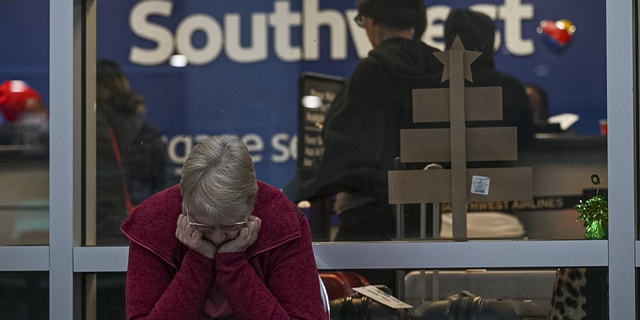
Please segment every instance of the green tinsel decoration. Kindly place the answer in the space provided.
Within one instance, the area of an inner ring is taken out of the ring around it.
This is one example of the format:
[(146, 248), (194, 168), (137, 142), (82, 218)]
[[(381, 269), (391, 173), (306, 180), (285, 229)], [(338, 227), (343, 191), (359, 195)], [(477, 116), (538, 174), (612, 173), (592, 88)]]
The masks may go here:
[[(585, 229), (585, 239), (607, 239), (608, 235), (608, 201), (606, 196), (600, 195), (599, 196), (597, 191), (595, 196), (583, 202), (582, 200), (574, 207), (579, 213), (578, 220), (583, 220)], [(598, 176), (594, 174), (591, 178), (594, 184), (599, 187), (600, 181)]]

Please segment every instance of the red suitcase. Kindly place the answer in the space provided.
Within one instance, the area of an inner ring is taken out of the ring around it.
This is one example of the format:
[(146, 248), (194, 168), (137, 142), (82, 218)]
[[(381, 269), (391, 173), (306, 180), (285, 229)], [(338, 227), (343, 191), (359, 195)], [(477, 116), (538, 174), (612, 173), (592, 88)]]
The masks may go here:
[(320, 272), (320, 276), (326, 288), (329, 299), (330, 300), (342, 298), (354, 295), (356, 293), (351, 288), (370, 285), (369, 281), (363, 276), (357, 273), (348, 271), (332, 271), (330, 272)]

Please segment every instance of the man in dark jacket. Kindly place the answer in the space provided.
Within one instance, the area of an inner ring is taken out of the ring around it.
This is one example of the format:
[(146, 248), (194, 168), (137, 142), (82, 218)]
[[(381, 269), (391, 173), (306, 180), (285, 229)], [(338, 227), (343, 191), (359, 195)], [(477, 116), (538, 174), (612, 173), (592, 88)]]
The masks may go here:
[(340, 218), (339, 230), (334, 240), (388, 240), (395, 236), (395, 219), (388, 201), (387, 173), (394, 168), (394, 159), (400, 155), (400, 129), (413, 127), (412, 118), (412, 89), (440, 86), (442, 65), (432, 53), (438, 51), (419, 40), (426, 28), (426, 9), (422, 0), (360, 0), (356, 22), (365, 29), (373, 50), (358, 64), (349, 80), (337, 95), (326, 115), (323, 132), (324, 154), (315, 165), (311, 174), (297, 177), (285, 188), (285, 192), (295, 201), (336, 194), (335, 208)]

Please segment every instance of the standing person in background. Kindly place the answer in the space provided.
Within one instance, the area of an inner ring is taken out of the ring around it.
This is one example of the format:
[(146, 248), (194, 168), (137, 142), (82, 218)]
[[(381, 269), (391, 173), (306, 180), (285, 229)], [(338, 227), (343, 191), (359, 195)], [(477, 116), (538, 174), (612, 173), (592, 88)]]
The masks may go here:
[(550, 110), (548, 101), (548, 97), (546, 91), (540, 87), (532, 84), (528, 84), (525, 88), (526, 92), (529, 97), (532, 108), (532, 115), (534, 124), (544, 124), (548, 123), (548, 119), (550, 116)]
[[(394, 169), (394, 159), (400, 155), (400, 128), (412, 128), (412, 89), (440, 85), (442, 65), (432, 53), (438, 51), (419, 40), (426, 29), (426, 8), (423, 0), (365, 0), (359, 2), (356, 23), (365, 30), (373, 49), (356, 67), (352, 75), (337, 95), (326, 115), (323, 130), (324, 154), (314, 166), (309, 177), (296, 176), (284, 189), (289, 197), (296, 201), (336, 195), (335, 209), (339, 217), (339, 227), (334, 241), (379, 240), (389, 240), (396, 235), (394, 212), (388, 202), (388, 171)], [(383, 278), (367, 272), (370, 283), (394, 285), (394, 273), (387, 273)]]
[(526, 92), (529, 97), (532, 109), (532, 119), (534, 126), (534, 131), (537, 133), (559, 133), (563, 131), (558, 123), (549, 123), (549, 117), (551, 116), (548, 96), (545, 90), (540, 86), (532, 84), (529, 84), (525, 86)]
[[(98, 245), (127, 245), (129, 241), (119, 228), (134, 207), (145, 199), (168, 186), (168, 160), (166, 156), (166, 144), (159, 130), (145, 120), (146, 107), (143, 98), (132, 89), (127, 76), (116, 62), (109, 60), (97, 60), (96, 97), (96, 200), (97, 230), (96, 241)], [(125, 273), (114, 273), (112, 274), (99, 274), (97, 278), (97, 308), (98, 320), (124, 319), (125, 315)]]
[(503, 119), (499, 121), (470, 122), (467, 127), (478, 126), (517, 126), (518, 144), (520, 150), (530, 147), (533, 141), (534, 134), (532, 116), (532, 109), (523, 84), (516, 78), (506, 73), (498, 71), (495, 67), (494, 58), (494, 49), (496, 28), (495, 23), (491, 18), (484, 14), (466, 9), (453, 9), (444, 24), (444, 34), (446, 49), (450, 48), (456, 36), (459, 36), (466, 50), (483, 52), (471, 65), (473, 83), (466, 82), (468, 86), (502, 86)]
[(122, 226), (122, 230), (131, 240), (128, 263), (126, 296), (127, 319), (329, 319), (321, 298), (319, 277), (312, 246), (310, 229), (304, 213), (279, 190), (256, 179), (253, 164), (246, 145), (236, 136), (214, 136), (197, 143), (184, 162), (181, 183), (161, 191), (139, 205)]
[[(465, 49), (465, 50), (482, 52), (480, 56), (471, 64), (472, 81), (464, 84), (469, 87), (502, 87), (502, 120), (468, 122), (466, 127), (517, 127), (517, 141), (519, 157), (528, 149), (532, 148), (534, 135), (531, 106), (523, 84), (516, 78), (495, 68), (494, 53), (496, 28), (495, 23), (490, 17), (484, 14), (466, 9), (454, 9), (449, 14), (444, 24), (444, 35), (446, 48), (449, 49), (458, 35)], [(474, 226), (469, 225), (470, 230), (476, 228), (481, 229), (484, 237), (510, 237), (519, 238), (523, 236), (525, 232), (523, 225), (517, 217), (513, 216), (513, 212), (502, 212), (491, 218), (498, 226), (491, 230), (489, 225)], [(517, 165), (517, 161), (490, 161), (485, 163), (479, 162), (469, 162), (467, 167), (500, 167)], [(497, 223), (499, 217), (504, 219)]]
[(127, 76), (114, 61), (100, 59), (97, 63), (97, 87), (96, 91), (97, 101), (96, 147), (97, 157), (97, 245), (114, 244), (128, 244), (127, 238), (118, 229), (133, 207), (154, 193), (163, 189), (168, 185), (168, 161), (166, 157), (166, 145), (158, 129), (145, 120), (146, 107), (143, 98), (131, 89)]

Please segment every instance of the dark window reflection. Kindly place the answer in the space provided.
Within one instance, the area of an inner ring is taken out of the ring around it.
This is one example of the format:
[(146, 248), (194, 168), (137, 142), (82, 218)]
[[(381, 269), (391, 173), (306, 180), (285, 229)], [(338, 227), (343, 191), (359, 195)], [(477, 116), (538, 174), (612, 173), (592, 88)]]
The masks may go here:
[(97, 320), (117, 320), (126, 319), (125, 302), (125, 285), (126, 273), (99, 273), (97, 276)]
[(144, 98), (132, 89), (127, 75), (115, 61), (100, 59), (97, 64), (97, 84), (96, 88), (97, 106), (96, 126), (97, 178), (97, 243), (103, 245), (128, 244), (126, 237), (121, 233), (119, 228), (122, 223), (138, 204), (151, 195), (167, 187), (170, 182), (165, 140), (157, 127), (144, 119), (147, 109)]
[(49, 277), (47, 272), (0, 272), (0, 318), (7, 320), (27, 320), (36, 319), (40, 320), (49, 318)]

